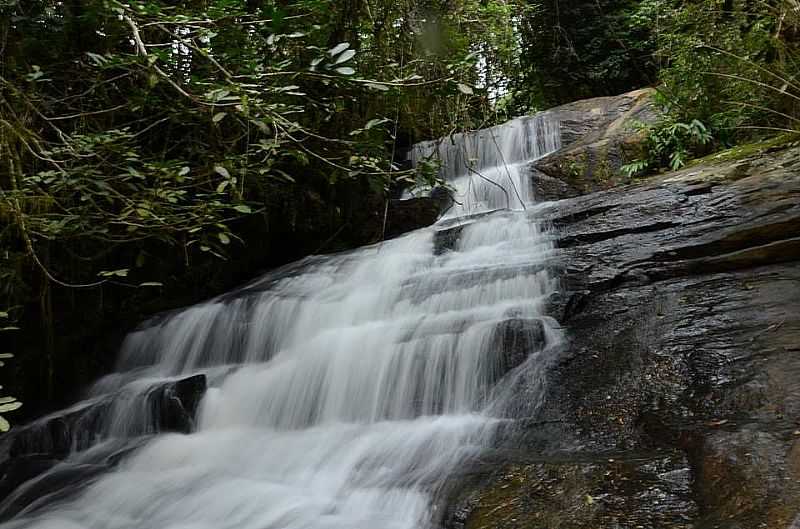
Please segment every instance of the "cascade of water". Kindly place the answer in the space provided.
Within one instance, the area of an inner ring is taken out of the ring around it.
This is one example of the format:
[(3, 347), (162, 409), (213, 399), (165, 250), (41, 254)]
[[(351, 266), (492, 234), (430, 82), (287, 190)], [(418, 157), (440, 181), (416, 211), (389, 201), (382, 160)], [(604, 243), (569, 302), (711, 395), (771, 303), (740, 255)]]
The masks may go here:
[[(558, 339), (542, 316), (546, 299), (557, 287), (547, 268), (554, 247), (530, 214), (510, 211), (461, 222), (457, 242), (447, 252), (437, 246), (437, 233), (454, 227), (452, 222), (417, 231), (383, 244), (333, 256), (313, 257), (269, 275), (233, 293), (168, 316), (129, 335), (123, 347), (118, 373), (96, 383), (93, 400), (116, 394), (104, 418), (106, 440), (75, 452), (65, 464), (80, 464), (119, 453), (119, 442), (132, 447), (114, 470), (95, 477), (67, 499), (42, 498), (3, 527), (135, 529), (289, 529), (426, 528), (434, 518), (433, 501), (446, 476), (488, 446), (501, 419), (493, 413), (498, 383), (502, 385), (517, 362), (507, 356), (509, 330), (521, 328), (528, 365), (536, 362), (545, 342)], [(556, 147), (554, 126), (541, 118), (530, 118), (456, 140), (481, 151), (479, 169), (486, 174), (501, 169), (488, 163), (521, 163)], [(138, 399), (157, 383), (203, 372), (210, 384), (201, 403), (192, 434), (153, 434), (136, 425), (152, 423), (152, 410)], [(454, 181), (471, 176), (457, 168), (458, 152), (444, 150), (441, 154)], [(27, 491), (25, 485), (0, 504), (0, 512)], [(505, 149), (501, 157), (491, 154), (495, 141), (486, 147), (486, 133)], [(544, 333), (539, 337), (532, 323), (544, 321)], [(486, 208), (496, 203), (481, 198)], [(523, 177), (513, 183), (522, 190)], [(431, 146), (419, 146), (419, 155)]]
[(522, 209), (533, 200), (528, 179), (528, 164), (560, 148), (560, 124), (545, 112), (534, 116), (518, 118), (501, 125), (473, 132), (455, 134), (449, 137), (416, 144), (410, 154), (411, 163), (416, 166), (424, 160), (437, 160), (440, 164), (439, 177), (445, 180), (452, 189), (456, 204), (446, 216), (455, 217), (473, 212), (500, 209)]

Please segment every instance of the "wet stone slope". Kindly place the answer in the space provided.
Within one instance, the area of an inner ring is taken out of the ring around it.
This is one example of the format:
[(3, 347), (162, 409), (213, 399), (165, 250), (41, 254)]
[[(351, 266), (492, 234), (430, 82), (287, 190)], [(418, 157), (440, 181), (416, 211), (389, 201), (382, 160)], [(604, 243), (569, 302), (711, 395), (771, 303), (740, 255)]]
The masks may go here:
[(701, 165), (634, 185), (556, 202), (532, 214), (549, 218), (559, 241), (563, 291), (552, 299), (551, 313), (564, 327), (569, 341), (551, 367), (544, 408), (504, 440), (495, 459), (476, 472), (454, 493), (445, 524), (453, 528), (603, 528), (788, 529), (800, 521), (800, 274), (800, 150), (789, 148), (745, 159)]

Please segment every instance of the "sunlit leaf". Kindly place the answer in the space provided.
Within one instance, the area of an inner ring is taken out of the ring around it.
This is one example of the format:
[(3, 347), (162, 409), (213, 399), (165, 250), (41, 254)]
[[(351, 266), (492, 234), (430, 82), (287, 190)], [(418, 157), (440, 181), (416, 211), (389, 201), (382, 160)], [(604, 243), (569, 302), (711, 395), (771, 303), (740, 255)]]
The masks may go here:
[(102, 271), (98, 272), (98, 276), (105, 277), (126, 277), (130, 271), (127, 269), (116, 269), (118, 270)]
[(378, 83), (370, 82), (366, 83), (364, 85), (371, 89), (379, 91), (388, 91), (389, 89), (388, 85)]
[(10, 403), (4, 404), (0, 404), (0, 413), (4, 413), (16, 410), (22, 406), (22, 403), (18, 401), (15, 401)]
[(348, 42), (342, 42), (329, 50), (328, 52), (330, 56), (335, 56), (339, 54), (345, 50), (350, 46)]
[(385, 118), (376, 118), (368, 121), (364, 127), (364, 129), (368, 130), (378, 125), (388, 122), (389, 120)]
[(225, 178), (230, 178), (230, 174), (227, 169), (223, 166), (219, 165), (214, 166), (214, 171)]
[(336, 64), (340, 64), (348, 61), (354, 57), (356, 53), (355, 50), (349, 49), (342, 53), (336, 58), (335, 63)]

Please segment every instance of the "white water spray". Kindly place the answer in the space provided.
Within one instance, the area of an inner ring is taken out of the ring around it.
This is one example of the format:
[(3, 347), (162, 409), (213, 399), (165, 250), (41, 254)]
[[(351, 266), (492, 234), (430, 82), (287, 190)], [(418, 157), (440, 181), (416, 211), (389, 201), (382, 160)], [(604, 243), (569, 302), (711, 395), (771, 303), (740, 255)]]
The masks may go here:
[[(309, 258), (287, 269), (270, 274), (239, 291), (187, 309), (128, 336), (117, 373), (99, 382), (94, 390), (96, 400), (109, 393), (129, 396), (115, 400), (106, 418), (108, 438), (92, 448), (73, 454), (64, 465), (85, 462), (109, 443), (127, 443), (149, 411), (134, 397), (164, 380), (205, 372), (210, 384), (198, 413), (196, 431), (190, 434), (159, 434), (148, 438), (110, 472), (104, 474), (64, 501), (44, 498), (3, 527), (129, 529), (412, 529), (428, 527), (436, 517), (434, 501), (446, 478), (490, 445), (500, 418), (493, 416), (493, 390), (507, 378), (497, 328), (510, 319), (529, 321), (542, 318), (545, 302), (557, 285), (546, 269), (554, 248), (537, 223), (522, 211), (508, 211), (470, 220), (449, 221), (382, 244), (339, 255)], [(455, 139), (438, 151), (445, 163), (443, 171), (463, 199), (455, 215), (506, 206), (516, 210), (531, 201), (522, 164), (557, 147), (558, 126), (538, 116)], [(446, 251), (436, 247), (437, 230), (461, 229), (456, 245)], [(417, 147), (415, 157), (432, 153), (432, 143)], [(531, 350), (528, 363), (536, 363), (539, 350)], [(490, 184), (474, 172), (496, 181)]]

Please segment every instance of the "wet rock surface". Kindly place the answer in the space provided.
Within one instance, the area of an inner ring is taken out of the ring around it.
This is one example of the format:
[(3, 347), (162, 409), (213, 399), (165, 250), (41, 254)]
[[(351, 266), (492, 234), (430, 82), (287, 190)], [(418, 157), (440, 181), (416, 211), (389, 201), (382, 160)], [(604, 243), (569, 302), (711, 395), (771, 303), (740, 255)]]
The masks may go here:
[(455, 528), (519, 529), (528, 528), (571, 528), (578, 529), (660, 527), (679, 529), (689, 528), (697, 509), (691, 498), (691, 483), (685, 460), (680, 453), (653, 453), (653, 454), (593, 460), (551, 460), (510, 465), (492, 476), (491, 484), (462, 501), (451, 513), (451, 526)]
[(564, 148), (534, 162), (531, 167), (531, 175), (534, 194), (538, 200), (554, 200), (611, 188), (631, 181), (619, 169), (624, 165), (643, 157), (643, 144), (645, 137), (643, 126), (654, 123), (658, 117), (652, 101), (653, 89), (644, 89), (612, 97), (603, 97), (575, 102), (547, 111), (560, 121)]
[(800, 150), (789, 148), (748, 158), (698, 166), (635, 185), (564, 200), (536, 213), (551, 221), (561, 249), (563, 291), (552, 300), (551, 313), (563, 325), (568, 342), (549, 362), (547, 393), (535, 417), (517, 421), (517, 430), (503, 436), (492, 464), (477, 465), (472, 477), (453, 490), (443, 525), (454, 528), (599, 528), (790, 529), (800, 513), (800, 173)]
[(437, 187), (431, 192), (430, 196), (424, 196), (405, 199), (391, 199), (387, 205), (383, 238), (392, 238), (416, 229), (431, 226), (452, 203), (450, 195), (445, 189)]
[[(46, 504), (44, 497), (53, 502), (62, 496), (76, 492), (78, 485), (85, 486), (91, 483), (94, 477), (114, 466), (122, 456), (133, 448), (114, 439), (116, 432), (113, 425), (114, 414), (125, 413), (119, 403), (131, 398), (123, 392), (106, 396), (84, 405), (47, 416), (15, 431), (0, 444), (0, 521), (27, 509)], [(146, 424), (131, 425), (137, 431), (125, 433), (139, 435), (142, 439), (157, 432), (171, 432), (188, 433), (193, 429), (195, 412), (206, 389), (206, 375), (195, 375), (186, 378), (154, 384), (150, 390), (136, 397), (137, 405), (148, 410)], [(81, 457), (68, 457), (77, 453), (82, 453)]]
[(121, 411), (114, 403), (134, 398), (147, 410), (148, 424), (133, 425), (141, 435), (168, 431), (188, 433), (193, 429), (195, 412), (206, 389), (206, 378), (203, 374), (156, 384), (146, 393), (132, 397), (123, 393), (109, 395), (75, 408), (47, 416), (27, 426), (14, 431), (6, 442), (10, 458), (37, 455), (47, 455), (57, 459), (65, 457), (72, 452), (84, 450), (113, 433), (113, 414)]

